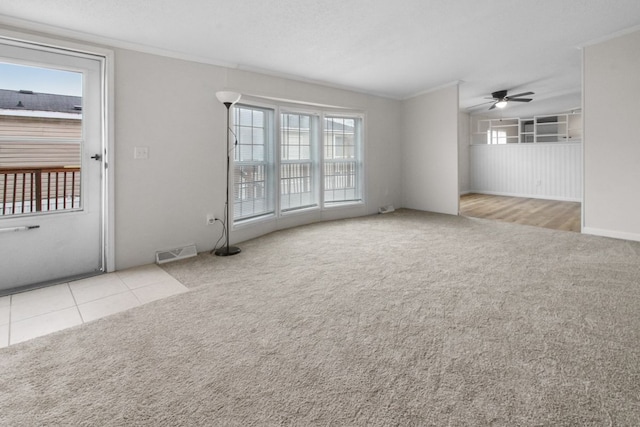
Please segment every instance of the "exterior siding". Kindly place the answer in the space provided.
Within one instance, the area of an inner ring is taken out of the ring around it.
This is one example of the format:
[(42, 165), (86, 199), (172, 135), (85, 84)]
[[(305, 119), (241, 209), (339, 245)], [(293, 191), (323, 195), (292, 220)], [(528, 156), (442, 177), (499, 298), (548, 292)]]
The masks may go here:
[(34, 117), (4, 116), (0, 114), (0, 138), (3, 139), (8, 137), (41, 138), (53, 138), (80, 139), (82, 135), (81, 125), (83, 121), (76, 119), (42, 118)]
[(0, 116), (0, 168), (67, 167), (76, 167), (80, 165), (80, 152), (82, 132), (82, 121), (70, 119)]

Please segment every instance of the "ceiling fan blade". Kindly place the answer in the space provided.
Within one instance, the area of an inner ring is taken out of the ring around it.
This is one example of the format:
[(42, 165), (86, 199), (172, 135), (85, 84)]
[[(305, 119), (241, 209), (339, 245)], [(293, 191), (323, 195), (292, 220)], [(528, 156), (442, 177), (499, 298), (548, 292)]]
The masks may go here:
[(509, 97), (508, 100), (508, 102), (529, 102), (533, 100), (530, 98), (513, 98)]
[(494, 101), (488, 101), (486, 102), (481, 102), (483, 103), (472, 105), (474, 106), (467, 107), (467, 109), (471, 109), (485, 105), (486, 105), (492, 102), (496, 102)]
[(491, 110), (496, 108), (496, 106), (497, 102), (496, 102), (488, 109)]
[(509, 95), (507, 96), (510, 100), (511, 99), (518, 97), (530, 95), (534, 95), (534, 93), (532, 92), (523, 92), (525, 93), (521, 93), (513, 95)]

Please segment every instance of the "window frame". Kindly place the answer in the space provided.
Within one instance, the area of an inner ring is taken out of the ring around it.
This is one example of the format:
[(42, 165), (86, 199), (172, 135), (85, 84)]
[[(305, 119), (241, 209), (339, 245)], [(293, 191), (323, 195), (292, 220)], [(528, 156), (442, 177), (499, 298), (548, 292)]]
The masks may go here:
[[(288, 107), (279, 107), (277, 115), (278, 119), (277, 130), (276, 152), (278, 153), (278, 160), (276, 168), (278, 174), (276, 191), (277, 199), (277, 212), (279, 217), (283, 217), (296, 214), (318, 210), (322, 208), (322, 200), (321, 196), (322, 190), (321, 161), (322, 156), (321, 153), (322, 146), (321, 135), (321, 129), (322, 113), (316, 110)], [(293, 208), (283, 209), (282, 204), (282, 185), (281, 166), (283, 161), (282, 156), (282, 150), (283, 146), (282, 139), (282, 116), (286, 114), (301, 115), (308, 115), (315, 123), (315, 127), (310, 133), (310, 149), (311, 155), (313, 195), (315, 204)], [(316, 133), (312, 138), (312, 132)]]
[[(277, 110), (274, 106), (264, 105), (259, 105), (256, 103), (239, 102), (231, 107), (233, 110), (231, 126), (234, 132), (237, 143), (229, 150), (233, 151), (230, 156), (230, 168), (232, 172), (233, 203), (230, 210), (231, 222), (233, 225), (252, 222), (277, 215), (277, 199), (268, 196), (277, 192), (276, 177), (276, 164), (275, 159), (277, 155), (275, 148), (276, 128), (275, 118), (277, 114)], [(236, 218), (236, 182), (235, 178), (236, 166), (243, 161), (236, 160), (236, 156), (241, 145), (240, 140), (239, 124), (236, 121), (237, 107), (242, 107), (253, 110), (260, 110), (265, 112), (265, 144), (263, 156), (265, 160), (263, 161), (265, 169), (265, 191), (267, 195), (265, 198), (268, 207), (265, 212), (241, 218)]]
[[(232, 106), (232, 108), (243, 107), (260, 109), (272, 111), (271, 149), (272, 159), (271, 165), (272, 175), (271, 184), (273, 209), (268, 213), (245, 218), (237, 219), (235, 213), (235, 173), (231, 180), (234, 187), (234, 200), (231, 224), (234, 230), (258, 223), (293, 216), (365, 205), (365, 145), (366, 113), (350, 109), (347, 111), (333, 107), (322, 108), (322, 106), (283, 102), (265, 102), (253, 97), (244, 97), (239, 103)], [(282, 145), (281, 135), (282, 127), (282, 114), (293, 114), (308, 115), (316, 118), (317, 122), (316, 131), (316, 145), (315, 150), (316, 158), (314, 170), (317, 178), (316, 189), (317, 204), (313, 206), (307, 206), (291, 209), (282, 209), (281, 202), (281, 183)], [(359, 185), (359, 198), (355, 200), (350, 200), (330, 202), (325, 202), (324, 166), (325, 168), (324, 141), (324, 122), (326, 117), (353, 119), (357, 120), (359, 127), (358, 138), (355, 144), (357, 168), (357, 181)], [(231, 156), (232, 170), (235, 171), (235, 156)], [(231, 125), (235, 132), (236, 126), (234, 121)]]
[[(365, 177), (364, 156), (365, 136), (364, 132), (365, 128), (365, 118), (364, 114), (327, 111), (323, 113), (322, 120), (322, 163), (321, 167), (322, 179), (322, 206), (324, 210), (329, 210), (341, 207), (350, 207), (356, 205), (361, 205), (365, 203)], [(354, 143), (355, 160), (357, 169), (356, 174), (358, 197), (352, 200), (333, 201), (327, 202), (325, 199), (326, 192), (325, 183), (325, 174), (324, 174), (326, 162), (325, 153), (325, 143), (324, 139), (325, 131), (325, 119), (329, 117), (332, 118), (353, 119), (357, 122), (354, 134), (355, 138)]]

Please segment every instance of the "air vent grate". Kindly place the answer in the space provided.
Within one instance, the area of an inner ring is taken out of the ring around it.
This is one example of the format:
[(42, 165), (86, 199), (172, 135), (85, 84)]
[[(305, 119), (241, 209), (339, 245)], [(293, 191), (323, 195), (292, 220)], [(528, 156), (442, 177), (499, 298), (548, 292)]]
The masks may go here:
[(156, 251), (156, 260), (157, 264), (161, 264), (169, 262), (196, 256), (197, 254), (196, 245), (190, 245), (182, 247), (163, 251)]

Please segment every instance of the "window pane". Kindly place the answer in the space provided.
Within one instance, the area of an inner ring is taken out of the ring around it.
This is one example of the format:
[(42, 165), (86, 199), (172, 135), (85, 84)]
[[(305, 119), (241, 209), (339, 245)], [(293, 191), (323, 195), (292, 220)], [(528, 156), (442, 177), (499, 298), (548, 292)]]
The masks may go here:
[(308, 145), (304, 145), (300, 147), (300, 159), (309, 160), (311, 159), (311, 155), (310, 146)]
[(239, 126), (247, 126), (251, 127), (253, 123), (253, 113), (251, 110), (242, 108), (236, 108), (236, 124)]
[(324, 153), (325, 157), (324, 172), (324, 200), (328, 203), (361, 201), (362, 197), (361, 180), (361, 171), (362, 163), (359, 157), (361, 140), (360, 131), (361, 119), (356, 118), (326, 117), (324, 123)]
[(265, 126), (265, 122), (264, 117), (265, 119), (265, 114), (263, 111), (255, 110), (252, 112), (253, 120), (253, 126), (257, 127), (258, 128), (264, 128)]
[(312, 141), (318, 138), (312, 138), (312, 133), (317, 131), (313, 116), (305, 114), (295, 114), (289, 113), (281, 115), (281, 131), (280, 148), (281, 154), (280, 177), (280, 209), (285, 211), (317, 205), (317, 181), (316, 176), (317, 172), (316, 161), (313, 157)]
[(0, 154), (0, 217), (49, 211), (74, 210), (82, 208), (81, 193), (81, 157), (83, 111), (82, 73), (39, 67), (28, 66), (0, 61)]
[(254, 125), (252, 135), (252, 144), (257, 145), (264, 145), (265, 141), (265, 128), (263, 127), (255, 127)]
[(253, 137), (252, 128), (250, 127), (240, 127), (236, 133), (236, 134), (238, 138), (238, 143), (241, 144), (252, 144)]
[(314, 193), (313, 177), (312, 175), (314, 169), (312, 163), (286, 163), (281, 165), (281, 210), (290, 210), (296, 208), (312, 206), (316, 205)]
[(251, 161), (252, 159), (252, 145), (242, 144), (237, 146), (236, 151), (236, 159), (239, 161)]
[(253, 148), (253, 160), (256, 161), (262, 162), (265, 160), (264, 153), (264, 145), (255, 145)]
[(244, 106), (234, 106), (235, 132), (238, 137), (239, 142), (234, 151), (234, 220), (250, 218), (272, 212), (272, 198), (271, 191), (272, 167), (269, 163), (268, 153), (269, 149), (268, 110)]

